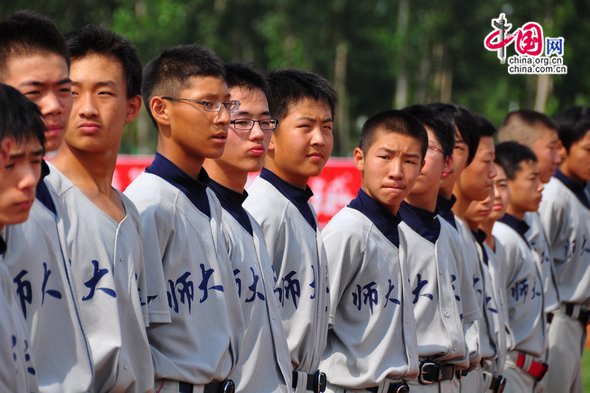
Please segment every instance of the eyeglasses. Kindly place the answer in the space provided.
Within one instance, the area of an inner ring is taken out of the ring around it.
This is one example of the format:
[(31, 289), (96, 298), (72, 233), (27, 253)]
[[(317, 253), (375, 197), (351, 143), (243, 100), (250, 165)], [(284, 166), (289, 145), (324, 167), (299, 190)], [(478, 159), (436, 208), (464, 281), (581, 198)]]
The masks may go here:
[(199, 104), (202, 106), (205, 111), (214, 112), (219, 112), (223, 106), (228, 112), (233, 113), (239, 111), (240, 101), (236, 100), (231, 100), (227, 102), (214, 102), (203, 100), (192, 99), (186, 98), (179, 98), (167, 96), (163, 96), (160, 98), (172, 101), (181, 102), (187, 102)]
[(255, 123), (259, 124), (261, 130), (266, 131), (271, 131), (277, 128), (278, 122), (276, 119), (263, 119), (259, 120), (247, 119), (236, 119), (229, 122), (236, 130), (243, 131), (249, 131), (253, 129)]
[(443, 150), (439, 148), (429, 144), (427, 148), (429, 150), (440, 153), (443, 157), (444, 155), (444, 154)]

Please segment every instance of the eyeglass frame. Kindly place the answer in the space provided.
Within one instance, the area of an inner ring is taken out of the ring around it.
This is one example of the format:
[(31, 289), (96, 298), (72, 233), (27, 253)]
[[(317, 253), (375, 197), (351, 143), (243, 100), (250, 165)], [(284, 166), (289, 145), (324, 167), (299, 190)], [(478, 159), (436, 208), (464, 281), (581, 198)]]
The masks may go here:
[[(247, 118), (240, 118), (236, 119), (231, 119), (230, 124), (235, 130), (240, 131), (244, 131), (251, 132), (254, 127), (254, 126), (257, 122), (260, 128), (263, 132), (268, 131), (274, 131), (278, 126), (279, 122), (278, 120), (273, 118), (267, 119), (260, 119), (256, 120)], [(236, 122), (237, 121), (247, 121), (251, 122), (251, 124), (250, 128), (237, 128), (235, 124)], [(274, 122), (274, 127), (272, 128), (262, 128), (261, 122), (264, 122), (262, 121), (267, 121)]]
[[(225, 102), (213, 102), (206, 100), (193, 99), (187, 98), (183, 98), (167, 96), (161, 96), (162, 99), (171, 101), (176, 102), (184, 102), (195, 103), (201, 105), (203, 109), (208, 112), (215, 112), (220, 113), (222, 106), (230, 113), (234, 113), (238, 111), (240, 106), (240, 100), (232, 100)], [(209, 104), (216, 104), (220, 106), (216, 109), (208, 109), (207, 106)], [(231, 105), (235, 106), (232, 110)], [(230, 105), (230, 108), (227, 106)]]

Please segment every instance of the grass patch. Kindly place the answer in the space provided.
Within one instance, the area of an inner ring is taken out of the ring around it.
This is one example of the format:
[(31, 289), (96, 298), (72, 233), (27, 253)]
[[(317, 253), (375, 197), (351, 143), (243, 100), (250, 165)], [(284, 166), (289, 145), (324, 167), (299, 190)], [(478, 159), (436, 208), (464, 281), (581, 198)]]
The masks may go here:
[(582, 364), (583, 385), (584, 387), (583, 391), (586, 393), (590, 393), (590, 348), (586, 347), (583, 355)]

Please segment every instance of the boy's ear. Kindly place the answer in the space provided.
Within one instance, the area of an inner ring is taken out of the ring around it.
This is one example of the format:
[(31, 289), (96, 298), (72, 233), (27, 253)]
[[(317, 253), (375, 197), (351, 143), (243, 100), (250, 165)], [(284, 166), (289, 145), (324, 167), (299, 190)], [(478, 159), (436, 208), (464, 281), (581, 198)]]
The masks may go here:
[(0, 141), (0, 167), (4, 167), (8, 161), (9, 154), (10, 148), (10, 141), (8, 138), (4, 138), (4, 139)]
[(142, 100), (141, 96), (138, 95), (133, 97), (128, 100), (127, 109), (126, 119), (126, 123), (129, 123), (136, 119), (138, 115), (142, 105)]
[(452, 156), (447, 156), (444, 161), (443, 165), (442, 178), (446, 178), (452, 171), (452, 164), (453, 160)]
[(559, 144), (559, 149), (558, 149), (560, 157), (562, 162), (565, 161), (568, 155), (567, 149), (566, 149), (562, 143)]
[(354, 150), (353, 155), (354, 162), (357, 169), (362, 172), (364, 171), (364, 154), (362, 150), (358, 147), (357, 146)]
[(155, 96), (150, 99), (149, 107), (151, 114), (154, 119), (157, 123), (165, 126), (169, 126), (170, 122), (169, 113), (170, 109), (168, 106), (168, 102), (159, 97), (160, 96)]

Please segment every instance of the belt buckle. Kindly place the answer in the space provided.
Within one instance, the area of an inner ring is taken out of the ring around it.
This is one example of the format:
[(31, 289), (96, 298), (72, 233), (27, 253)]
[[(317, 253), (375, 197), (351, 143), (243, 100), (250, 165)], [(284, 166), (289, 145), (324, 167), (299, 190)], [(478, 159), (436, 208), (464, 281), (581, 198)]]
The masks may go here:
[(507, 381), (506, 378), (500, 375), (498, 378), (499, 378), (498, 386), (495, 392), (496, 393), (503, 393), (505, 389)]
[(227, 380), (223, 381), (221, 388), (220, 393), (235, 393), (235, 383), (230, 379), (225, 379)]
[(407, 383), (403, 382), (402, 383), (401, 382), (397, 388), (396, 387), (395, 393), (409, 393), (409, 391), (410, 391), (408, 386)]
[(324, 373), (319, 370), (314, 373), (314, 393), (320, 393), (324, 392), (326, 388), (327, 382), (326, 374)]
[[(420, 366), (420, 371), (418, 379), (420, 384), (426, 385), (430, 385), (436, 381), (440, 380), (440, 368), (433, 362), (423, 362)], [(424, 377), (425, 374), (433, 376), (430, 380), (425, 380)]]

